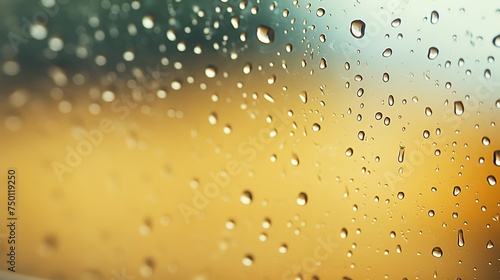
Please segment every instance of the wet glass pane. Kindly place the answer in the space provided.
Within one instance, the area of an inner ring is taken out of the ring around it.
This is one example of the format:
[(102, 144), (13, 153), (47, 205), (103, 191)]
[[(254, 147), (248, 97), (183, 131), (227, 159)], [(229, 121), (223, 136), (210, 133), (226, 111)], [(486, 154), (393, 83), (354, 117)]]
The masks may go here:
[(500, 131), (497, 126), (500, 119), (500, 7), (498, 1), (420, 1), (398, 0), (365, 1), (239, 0), (201, 1), (187, 0), (135, 1), (7, 0), (0, 3), (0, 190), (0, 279), (87, 279), (91, 280), (170, 279), (497, 279), (500, 274)]

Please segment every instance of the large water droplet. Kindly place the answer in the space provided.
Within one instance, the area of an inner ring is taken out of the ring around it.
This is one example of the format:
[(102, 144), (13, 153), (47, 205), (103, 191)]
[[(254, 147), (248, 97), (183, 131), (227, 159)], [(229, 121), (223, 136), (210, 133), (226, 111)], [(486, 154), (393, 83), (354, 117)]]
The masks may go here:
[(148, 15), (149, 16), (144, 16), (142, 20), (142, 24), (144, 28), (148, 29), (152, 29), (154, 26), (154, 22), (153, 17)]
[(494, 246), (493, 242), (490, 240), (489, 240), (486, 245), (487, 250), (488, 249), (492, 249)]
[(348, 148), (345, 153), (345, 154), (347, 157), (351, 157), (353, 154), (353, 149), (352, 148)]
[(399, 26), (401, 23), (401, 19), (399, 18), (394, 19), (391, 23), (391, 26), (395, 28)]
[(431, 116), (432, 114), (433, 113), (431, 108), (430, 107), (426, 107), (425, 110), (425, 115), (427, 116)]
[(434, 60), (439, 54), (439, 50), (435, 47), (430, 47), (428, 51), (427, 57), (429, 58), (427, 59)]
[(490, 140), (489, 138), (485, 136), (485, 137), (482, 138), (482, 144), (485, 146), (489, 146), (491, 141)]
[(461, 192), (461, 188), (458, 186), (454, 186), (453, 190), (453, 194), (454, 196), (458, 196)]
[(432, 250), (432, 255), (437, 258), (441, 258), (443, 254), (443, 252), (441, 248), (439, 247), (434, 247)]
[(459, 247), (463, 247), (465, 244), (464, 236), (463, 231), (462, 229), (459, 229), (458, 234), (458, 245)]
[(365, 34), (365, 27), (366, 27), (365, 23), (361, 20), (355, 20), (351, 22), (350, 31), (352, 35), (356, 38), (362, 38)]
[(464, 112), (464, 106), (462, 102), (463, 101), (455, 101), (454, 104), (454, 111), (455, 115), (459, 116), (463, 114)]
[(257, 27), (257, 32), (256, 34), (259, 41), (264, 44), (270, 44), (274, 42), (274, 38), (275, 34), (274, 29), (271, 28), (271, 27), (263, 25), (261, 25)]

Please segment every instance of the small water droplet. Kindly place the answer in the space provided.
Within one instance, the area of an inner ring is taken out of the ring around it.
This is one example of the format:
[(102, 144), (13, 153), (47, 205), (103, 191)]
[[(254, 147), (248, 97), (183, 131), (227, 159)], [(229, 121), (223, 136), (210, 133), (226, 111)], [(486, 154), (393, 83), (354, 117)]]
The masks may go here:
[(306, 104), (308, 100), (308, 93), (305, 91), (303, 91), (299, 93), (299, 96), (301, 100), (304, 104)]
[(149, 16), (144, 16), (142, 20), (142, 24), (144, 28), (148, 29), (152, 29), (154, 26), (154, 21), (153, 17), (148, 15)]
[(493, 38), (492, 43), (493, 41), (494, 46), (499, 47), (500, 47), (500, 34), (498, 35), (497, 36)]
[(292, 154), (291, 163), (293, 166), (298, 166), (299, 164), (299, 160), (296, 154), (294, 154), (293, 156)]
[(455, 101), (454, 104), (454, 111), (455, 115), (459, 116), (463, 114), (464, 112), (464, 106), (462, 102), (463, 101)]
[(488, 249), (492, 249), (494, 246), (493, 242), (490, 240), (489, 240), (486, 245), (487, 250)]
[(454, 196), (458, 196), (461, 192), (461, 188), (458, 186), (454, 186), (453, 190), (453, 194)]
[(395, 28), (399, 26), (401, 23), (401, 19), (399, 18), (394, 19), (391, 23), (391, 26)]
[(427, 57), (429, 58), (427, 59), (434, 60), (439, 54), (439, 50), (435, 47), (430, 47), (428, 51)]
[(252, 203), (253, 197), (252, 193), (250, 191), (246, 190), (240, 195), (240, 200), (244, 205), (248, 205)]
[(434, 217), (435, 215), (435, 211), (433, 210), (429, 210), (428, 213), (429, 218), (430, 217)]
[(441, 258), (443, 254), (443, 252), (441, 248), (439, 247), (434, 247), (432, 250), (432, 255), (437, 258)]
[(423, 132), (423, 136), (426, 140), (427, 139), (430, 137), (430, 132), (428, 130), (424, 130)]
[(217, 123), (218, 117), (217, 119), (217, 114), (214, 112), (213, 112), (209, 115), (208, 119), (210, 124), (214, 125)]
[(500, 150), (495, 150), (497, 151), (494, 151), (493, 159), (494, 163), (496, 166), (500, 166)]
[(350, 31), (352, 35), (356, 38), (362, 38), (365, 34), (365, 27), (366, 27), (365, 23), (361, 20), (355, 20), (351, 22)]
[(490, 176), (487, 176), (487, 181), (490, 186), (495, 186), (497, 182), (496, 179), (496, 177), (492, 175), (488, 175)]
[(490, 144), (490, 139), (487, 137), (483, 137), (482, 140), (482, 144), (485, 146), (489, 146)]
[(388, 73), (384, 73), (383, 75), (383, 79), (382, 80), (387, 83), (388, 82), (390, 77)]
[(250, 63), (246, 63), (243, 68), (243, 72), (244, 74), (248, 74), (250, 73), (252, 69), (252, 65)]
[(296, 202), (299, 206), (303, 206), (307, 204), (308, 198), (307, 194), (303, 192), (301, 192), (300, 194), (299, 192), (298, 198), (297, 196)]
[(275, 33), (273, 29), (271, 27), (263, 25), (261, 25), (257, 27), (257, 32), (256, 34), (259, 41), (264, 44), (270, 44), (274, 42)]
[(345, 154), (347, 157), (351, 157), (353, 154), (353, 149), (352, 148), (348, 148), (345, 153)]
[(325, 12), (325, 9), (324, 8), (320, 8), (316, 11), (316, 15), (319, 17), (320, 17), (324, 16)]
[(216, 76), (217, 72), (217, 70), (215, 66), (213, 65), (208, 65), (205, 69), (205, 75), (209, 78), (214, 78)]
[(389, 95), (388, 100), (388, 104), (389, 106), (393, 106), (394, 104), (394, 99), (393, 95)]
[(249, 267), (253, 265), (254, 261), (254, 259), (252, 255), (246, 255), (242, 260), (243, 265)]
[(434, 11), (431, 12), (430, 22), (433, 24), (436, 24), (439, 20), (439, 14), (438, 12), (434, 10)]
[(279, 253), (282, 253), (283, 254), (287, 252), (288, 251), (288, 247), (287, 244), (281, 244), (279, 248), (278, 249)]
[(390, 57), (392, 54), (392, 50), (391, 48), (387, 48), (387, 50), (386, 48), (382, 54), (383, 57)]
[(399, 200), (400, 200), (404, 199), (405, 195), (404, 192), (398, 192), (398, 195), (397, 196)]
[(325, 69), (327, 66), (327, 61), (324, 57), (322, 58), (321, 58), (320, 62), (319, 67), (321, 70)]
[(464, 236), (463, 231), (462, 229), (459, 229), (458, 234), (458, 245), (459, 247), (463, 247), (465, 244)]
[(312, 130), (315, 132), (318, 132), (321, 128), (321, 127), (318, 123), (314, 123), (312, 126)]
[(343, 239), (347, 238), (348, 234), (348, 230), (346, 228), (342, 228), (340, 232), (340, 237)]
[(426, 107), (425, 110), (425, 115), (427, 116), (431, 116), (432, 114), (433, 113), (431, 108), (430, 107)]
[(405, 147), (401, 145), (400, 145), (398, 153), (398, 162), (401, 163), (404, 161), (405, 149)]

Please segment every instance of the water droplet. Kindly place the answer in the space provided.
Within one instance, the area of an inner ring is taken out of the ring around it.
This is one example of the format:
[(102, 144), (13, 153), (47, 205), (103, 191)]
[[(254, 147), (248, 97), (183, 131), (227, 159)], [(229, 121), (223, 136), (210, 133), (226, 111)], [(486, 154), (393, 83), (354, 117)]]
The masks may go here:
[(499, 47), (500, 47), (500, 34), (498, 35), (497, 36), (493, 38), (492, 43), (493, 41), (494, 46)]
[(210, 65), (205, 68), (205, 75), (209, 78), (214, 78), (216, 76), (217, 72), (217, 70), (215, 66), (214, 65)]
[(243, 68), (243, 72), (244, 74), (248, 74), (250, 73), (252, 69), (252, 65), (250, 63), (246, 63), (248, 64), (245, 64)]
[(278, 249), (279, 253), (282, 253), (283, 254), (287, 252), (288, 248), (287, 244), (281, 244), (279, 248)]
[(387, 50), (386, 48), (382, 54), (383, 57), (390, 57), (392, 54), (392, 50), (391, 48), (387, 48)]
[(500, 166), (500, 150), (495, 150), (497, 151), (494, 151), (493, 159), (494, 163), (496, 166)]
[(327, 61), (324, 57), (322, 58), (321, 58), (320, 62), (319, 67), (321, 70), (325, 69), (327, 66)]
[(497, 182), (496, 179), (496, 177), (492, 175), (488, 175), (490, 176), (487, 176), (487, 181), (490, 186), (495, 186)]
[(134, 52), (129, 50), (130, 51), (125, 51), (123, 54), (123, 58), (124, 60), (129, 62), (134, 60), (135, 56)]
[(430, 47), (428, 51), (427, 57), (429, 58), (427, 59), (434, 60), (439, 54), (439, 50), (435, 47)]
[(297, 196), (296, 202), (299, 206), (303, 206), (307, 204), (308, 198), (306, 193), (302, 192), (300, 194), (299, 192), (298, 198)]
[(234, 229), (236, 224), (234, 220), (231, 219), (227, 221), (226, 220), (225, 227), (230, 230)]
[(315, 132), (318, 132), (321, 128), (321, 127), (318, 123), (314, 123), (312, 126), (312, 130)]
[(256, 34), (259, 41), (264, 44), (270, 44), (274, 42), (275, 33), (273, 29), (271, 27), (263, 25), (261, 25), (257, 27), (257, 32)]
[(235, 17), (231, 18), (231, 24), (234, 29), (238, 29), (239, 27), (240, 18), (238, 17)]
[(366, 27), (365, 23), (361, 20), (355, 20), (351, 22), (350, 31), (352, 35), (356, 38), (362, 38), (365, 34), (365, 27)]
[(430, 217), (434, 217), (435, 215), (435, 211), (433, 210), (429, 210), (428, 213), (429, 218)]
[(441, 258), (443, 254), (442, 249), (439, 247), (434, 247), (432, 250), (432, 255), (437, 258)]
[(47, 29), (44, 25), (37, 23), (30, 26), (30, 36), (37, 40), (42, 40), (46, 38), (48, 33), (48, 31)]
[(249, 267), (253, 265), (254, 261), (254, 259), (252, 255), (246, 255), (242, 260), (243, 265)]
[(399, 200), (400, 200), (404, 199), (405, 195), (404, 192), (398, 192), (397, 196)]
[(454, 104), (454, 111), (455, 115), (459, 116), (463, 114), (464, 112), (464, 106), (462, 102), (460, 101), (455, 101)]
[(299, 93), (299, 96), (301, 100), (304, 104), (306, 104), (308, 100), (308, 93), (305, 91), (303, 91)]
[(180, 90), (182, 86), (181, 82), (179, 81), (175, 80), (171, 82), (171, 88), (174, 90)]
[(485, 146), (489, 146), (490, 144), (490, 139), (487, 137), (483, 137), (482, 140), (482, 144)]
[(401, 19), (399, 18), (394, 19), (391, 23), (391, 26), (395, 28), (399, 26), (401, 23)]
[(273, 97), (268, 93), (264, 93), (264, 99), (265, 99), (271, 103), (274, 103), (275, 102)]
[(348, 234), (348, 230), (346, 228), (342, 228), (340, 232), (340, 237), (343, 239), (347, 238)]
[(253, 197), (252, 193), (250, 191), (246, 190), (240, 195), (240, 200), (244, 205), (248, 205), (251, 204)]
[(175, 41), (176, 39), (176, 35), (174, 30), (173, 29), (169, 29), (166, 34), (167, 39), (171, 41)]
[(427, 139), (430, 137), (430, 132), (428, 130), (424, 130), (423, 132), (423, 136), (426, 140)]
[(363, 131), (359, 131), (357, 137), (358, 135), (358, 139), (363, 141), (365, 138), (365, 132)]
[(425, 115), (427, 116), (431, 116), (432, 114), (433, 113), (431, 108), (430, 107), (426, 107), (425, 110)]
[(383, 79), (382, 80), (387, 83), (388, 82), (390, 77), (388, 73), (384, 73), (383, 75)]
[(299, 164), (299, 160), (296, 154), (294, 154), (293, 156), (292, 154), (291, 163), (293, 166), (298, 166)]
[(461, 192), (461, 188), (458, 186), (454, 186), (453, 190), (453, 194), (454, 196), (458, 196)]
[(436, 24), (439, 20), (439, 14), (438, 12), (434, 10), (434, 11), (431, 12), (430, 22), (433, 24)]
[(208, 118), (209, 122), (211, 125), (215, 125), (217, 123), (218, 117), (217, 119), (217, 114), (214, 112), (212, 112), (209, 116)]
[(326, 35), (325, 34), (321, 34), (319, 37), (319, 41), (322, 43), (326, 42)]
[(345, 154), (347, 157), (351, 157), (353, 154), (353, 149), (352, 148), (348, 148), (345, 153)]
[(490, 240), (489, 240), (486, 245), (487, 250), (488, 249), (492, 249), (494, 246), (493, 242)]
[(324, 8), (320, 8), (316, 11), (316, 15), (319, 17), (320, 17), (324, 16), (325, 12), (325, 9)]
[(458, 234), (458, 245), (459, 247), (463, 247), (465, 244), (464, 236), (463, 231), (462, 229), (459, 229)]
[(286, 43), (285, 49), (288, 53), (292, 52), (293, 48), (293, 45), (289, 43), (287, 45)]
[(229, 134), (232, 132), (232, 128), (231, 125), (227, 124), (229, 125), (225, 125), (223, 128), (223, 133), (228, 135)]
[(405, 149), (405, 147), (401, 145), (400, 145), (398, 153), (398, 162), (401, 163), (404, 161)]
[(149, 16), (144, 16), (142, 20), (142, 24), (144, 27), (144, 28), (148, 29), (152, 29), (154, 26), (154, 22), (153, 17), (148, 15)]
[(388, 100), (388, 104), (389, 106), (393, 106), (394, 104), (394, 99), (393, 95), (389, 95)]

